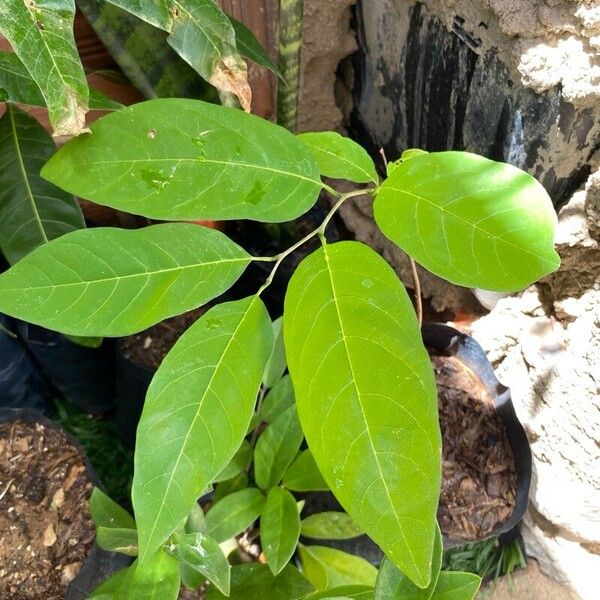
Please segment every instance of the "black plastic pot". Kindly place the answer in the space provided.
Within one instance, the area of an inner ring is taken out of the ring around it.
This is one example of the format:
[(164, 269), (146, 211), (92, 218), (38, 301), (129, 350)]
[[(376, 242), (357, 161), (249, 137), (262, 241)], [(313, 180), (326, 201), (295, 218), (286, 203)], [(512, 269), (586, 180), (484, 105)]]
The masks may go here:
[(17, 325), (18, 335), (36, 360), (44, 374), (61, 394), (83, 411), (92, 414), (105, 414), (113, 410), (115, 401), (114, 341), (106, 338), (99, 348), (90, 348), (74, 343), (61, 334), (36, 325), (20, 321)]
[(42, 375), (27, 349), (16, 336), (16, 329), (14, 321), (5, 315), (0, 315), (0, 408), (34, 408), (47, 416), (53, 411), (51, 386)]
[[(131, 557), (121, 554), (105, 551), (94, 544), (85, 562), (80, 571), (68, 587), (65, 597), (66, 600), (85, 600), (98, 585), (112, 574), (130, 565), (132, 561)], [(104, 489), (101, 483), (90, 464), (86, 454), (79, 442), (75, 439), (58, 424), (50, 420), (38, 411), (30, 408), (0, 408), (0, 422), (10, 422), (19, 421), (42, 424), (47, 428), (60, 429), (84, 457), (88, 476), (94, 486)]]

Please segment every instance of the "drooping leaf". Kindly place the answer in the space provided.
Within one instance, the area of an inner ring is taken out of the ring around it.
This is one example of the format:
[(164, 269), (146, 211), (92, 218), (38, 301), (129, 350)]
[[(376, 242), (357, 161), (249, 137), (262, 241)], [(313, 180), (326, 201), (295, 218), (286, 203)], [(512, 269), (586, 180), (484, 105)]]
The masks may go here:
[(260, 520), (260, 536), (262, 549), (265, 554), (268, 566), (275, 576), (280, 573), (288, 563), (296, 548), (300, 533), (300, 519), (295, 498), (285, 489), (275, 487), (270, 489), (267, 498)]
[(289, 367), (296, 395), (296, 404), (304, 433), (315, 460), (327, 483), (348, 514), (414, 582), (421, 586), (428, 586), (434, 537), (434, 526), (440, 483), (441, 444), (437, 412), (437, 395), (431, 366), (409, 298), (391, 267), (371, 249), (358, 242), (341, 242), (318, 249), (300, 264), (288, 286), (284, 311), (284, 337)]
[(260, 417), (263, 421), (270, 423), (288, 408), (294, 404), (294, 396), (293, 387), (289, 375), (284, 375), (267, 393), (263, 401)]
[(258, 439), (254, 453), (254, 472), (257, 485), (263, 489), (268, 489), (278, 484), (287, 468), (295, 456), (302, 442), (303, 436), (295, 406), (291, 406), (280, 414), (272, 423), (267, 426)]
[(372, 587), (375, 583), (377, 575), (377, 569), (363, 558), (349, 554), (338, 549), (322, 546), (307, 546), (300, 544), (299, 549), (303, 575), (319, 590), (323, 590), (340, 586), (353, 585), (363, 585)]
[(96, 533), (96, 542), (100, 548), (108, 551), (121, 553), (131, 556), (137, 556), (138, 552), (138, 540), (137, 531), (134, 529), (116, 528), (112, 527), (98, 526)]
[(281, 379), (286, 368), (285, 352), (283, 342), (282, 318), (280, 317), (273, 322), (274, 339), (275, 339), (273, 351), (266, 368), (263, 378), (263, 385), (267, 388), (271, 388)]
[[(315, 587), (292, 565), (288, 565), (275, 577), (266, 565), (257, 563), (251, 563), (232, 567), (231, 575), (231, 590), (229, 600), (297, 600), (306, 597)], [(213, 588), (207, 593), (207, 600), (219, 600), (226, 597)]]
[(373, 183), (378, 184), (379, 180), (374, 163), (364, 148), (354, 141), (335, 132), (326, 131), (324, 132), (316, 132), (304, 133), (297, 136), (312, 152), (316, 160), (322, 175), (337, 179), (344, 179), (359, 183)]
[(114, 598), (120, 600), (176, 600), (179, 594), (180, 586), (180, 570), (178, 560), (163, 549), (159, 549), (144, 565), (137, 559), (127, 571), (127, 575), (122, 579), (114, 594)]
[(430, 271), (458, 285), (510, 292), (519, 290), (559, 268), (559, 258), (553, 247), (557, 217), (548, 194), (532, 176), (511, 165), (495, 162), (471, 153), (450, 151), (416, 156), (396, 166), (389, 178), (380, 187), (374, 205), (375, 220), (385, 235)]
[[(256, 296), (218, 305), (206, 313), (184, 333), (163, 361), (150, 386), (137, 432), (134, 475), (132, 495), (140, 543), (140, 559), (145, 560), (158, 548), (186, 517), (199, 496), (229, 462), (242, 443), (251, 417), (264, 368), (272, 349), (272, 333), (271, 322), (263, 302)], [(212, 537), (216, 537), (211, 529), (209, 513), (206, 517), (207, 531)]]
[(198, 533), (175, 536), (173, 547), (169, 549), (172, 554), (178, 558), (180, 562), (201, 574), (211, 582), (225, 595), (229, 595), (230, 587), (230, 566), (218, 543), (211, 537)]
[(289, 221), (305, 213), (316, 201), (322, 185), (317, 166), (308, 149), (288, 131), (263, 119), (239, 111), (190, 99), (159, 99), (140, 103), (101, 118), (91, 126), (92, 135), (80, 137), (65, 144), (43, 169), (43, 176), (64, 189), (95, 202), (151, 218), (168, 220), (229, 219), (249, 219), (271, 222)]
[(299, 492), (306, 491), (329, 491), (329, 487), (325, 481), (313, 457), (310, 448), (299, 453), (283, 475), (283, 485), (288, 489)]
[(302, 520), (301, 527), (301, 532), (303, 536), (316, 539), (335, 539), (339, 540), (353, 538), (361, 535), (364, 533), (345, 512), (340, 512), (328, 511), (307, 516)]
[(178, 223), (157, 225), (135, 230), (100, 228), (72, 232), (37, 248), (0, 277), (0, 311), (67, 334), (89, 336), (123, 336), (142, 330), (166, 318), (200, 306), (229, 288), (238, 278), (252, 259), (246, 252), (218, 231), (193, 224)]
[(74, 197), (41, 178), (40, 171), (45, 162), (53, 155), (56, 149), (52, 138), (34, 118), (8, 104), (5, 113), (0, 120), (0, 249), (10, 264), (14, 264), (34, 249), (48, 241), (71, 231), (85, 227), (83, 215)]
[(436, 588), (430, 600), (474, 600), (481, 583), (481, 578), (474, 574), (470, 573), (442, 571), (440, 573)]
[(88, 87), (75, 43), (73, 32), (75, 5), (74, 0), (39, 0), (29, 2), (22, 0), (4, 0), (0, 5), (0, 33), (7, 38), (16, 54), (39, 87), (47, 105), (51, 124), (54, 129), (54, 135), (77, 135), (85, 130), (85, 115), (88, 109)]
[(373, 600), (374, 594), (372, 586), (358, 585), (344, 585), (326, 590), (314, 592), (305, 598), (305, 600), (336, 600), (339, 598), (348, 598), (360, 600)]
[(247, 66), (237, 50), (235, 31), (229, 19), (220, 9), (214, 0), (155, 0), (143, 3), (133, 3), (129, 0), (107, 0), (111, 3), (133, 14), (143, 20), (170, 33), (167, 41), (172, 48), (205, 79), (218, 89), (236, 95), (244, 111), (250, 111), (252, 93), (247, 78)]
[(221, 482), (235, 477), (241, 471), (246, 468), (252, 457), (252, 448), (248, 441), (244, 440), (232, 459), (229, 463), (217, 476), (214, 480), (214, 482)]
[(439, 577), (443, 550), (441, 533), (437, 524), (435, 525), (436, 534), (432, 558), (430, 584), (425, 588), (418, 587), (409, 579), (388, 559), (384, 559), (380, 567), (376, 583), (374, 600), (430, 600), (433, 594)]
[(257, 488), (248, 488), (228, 495), (211, 507), (206, 515), (207, 533), (220, 543), (240, 533), (256, 520), (260, 516), (265, 504), (265, 497)]
[[(0, 101), (38, 106), (45, 106), (46, 102), (39, 87), (18, 57), (14, 52), (0, 52)], [(97, 89), (89, 88), (89, 104), (90, 110), (116, 110), (123, 108), (122, 104), (109, 98)]]
[(136, 527), (134, 519), (129, 513), (97, 487), (94, 487), (89, 502), (89, 508), (94, 524), (98, 527), (134, 529)]

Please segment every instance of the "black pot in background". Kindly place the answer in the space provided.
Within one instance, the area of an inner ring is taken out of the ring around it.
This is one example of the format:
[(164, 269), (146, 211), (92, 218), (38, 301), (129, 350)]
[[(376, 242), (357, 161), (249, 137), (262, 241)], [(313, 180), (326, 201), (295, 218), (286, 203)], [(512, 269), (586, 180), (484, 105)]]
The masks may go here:
[(27, 349), (16, 336), (15, 322), (10, 318), (4, 315), (0, 315), (0, 408), (30, 408), (35, 409), (46, 415), (50, 415), (53, 411), (52, 396), (52, 389), (48, 382), (42, 375)]
[(17, 324), (18, 335), (39, 364), (42, 371), (60, 393), (83, 411), (92, 414), (105, 414), (114, 409), (115, 379), (113, 340), (105, 338), (100, 348), (90, 348), (74, 343), (61, 334), (20, 320)]
[[(103, 581), (116, 572), (130, 565), (133, 559), (126, 555), (105, 551), (94, 544), (81, 570), (70, 584), (65, 595), (65, 600), (85, 600), (94, 589)], [(21, 421), (31, 423), (39, 423), (48, 428), (60, 429), (69, 440), (79, 451), (84, 458), (88, 476), (93, 485), (105, 491), (103, 486), (93, 469), (82, 446), (67, 432), (57, 423), (50, 420), (36, 410), (29, 408), (0, 408), (0, 422), (6, 422)]]

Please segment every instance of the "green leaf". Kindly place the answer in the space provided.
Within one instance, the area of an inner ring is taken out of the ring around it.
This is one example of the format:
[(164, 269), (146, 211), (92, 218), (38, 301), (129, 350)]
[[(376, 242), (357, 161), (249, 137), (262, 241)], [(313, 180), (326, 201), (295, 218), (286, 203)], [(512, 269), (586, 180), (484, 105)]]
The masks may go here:
[(218, 89), (235, 94), (244, 110), (250, 111), (251, 91), (247, 79), (247, 67), (237, 50), (234, 29), (229, 19), (220, 9), (214, 0), (160, 0), (133, 3), (129, 0), (107, 0), (111, 3), (133, 14), (143, 20), (170, 33), (166, 40), (172, 48), (205, 79)]
[(323, 176), (339, 179), (344, 179), (359, 183), (380, 183), (374, 163), (364, 148), (349, 138), (344, 137), (337, 133), (330, 132), (318, 132), (304, 133), (297, 136), (312, 152)]
[(73, 27), (75, 8), (75, 0), (61, 0), (29, 2), (21, 0), (4, 0), (0, 5), (0, 33), (7, 38), (16, 54), (39, 87), (47, 105), (51, 124), (54, 129), (54, 135), (76, 135), (85, 130), (85, 115), (88, 109), (88, 87), (73, 36)]
[(331, 600), (341, 598), (348, 598), (364, 600), (373, 600), (373, 590), (372, 586), (358, 585), (346, 585), (315, 592), (304, 599), (307, 600)]
[[(263, 303), (256, 295), (242, 300), (220, 304), (207, 312), (183, 334), (161, 364), (150, 385), (137, 432), (132, 498), (140, 539), (140, 558), (145, 561), (187, 516), (200, 495), (230, 461), (242, 443), (252, 414), (261, 378), (272, 347), (272, 332), (270, 319)], [(215, 537), (211, 532), (209, 513), (206, 517), (208, 533)]]
[(286, 368), (285, 349), (284, 350), (283, 339), (282, 318), (280, 317), (273, 322), (273, 329), (275, 342), (272, 354), (267, 365), (263, 379), (263, 385), (267, 388), (271, 388), (280, 380), (284, 373)]
[(299, 492), (312, 491), (329, 491), (329, 487), (325, 481), (315, 461), (311, 451), (308, 449), (299, 453), (293, 462), (284, 473), (282, 483), (288, 489)]
[(416, 584), (428, 586), (441, 472), (441, 444), (437, 410), (437, 395), (431, 365), (410, 300), (391, 267), (371, 249), (358, 242), (341, 242), (318, 249), (300, 264), (289, 284), (284, 307), (284, 336), (289, 367), (296, 395), (296, 403), (305, 436), (320, 470), (336, 497), (350, 516)]
[(342, 586), (359, 584), (372, 587), (375, 583), (377, 575), (377, 569), (364, 559), (333, 548), (321, 546), (306, 546), (299, 544), (299, 550), (303, 573), (310, 582), (319, 590), (323, 590)]
[(432, 558), (430, 584), (425, 588), (418, 587), (409, 579), (388, 559), (384, 559), (380, 567), (377, 579), (374, 600), (430, 600), (434, 591), (440, 572), (443, 550), (441, 533), (437, 524), (435, 525), (436, 534)]
[(254, 453), (254, 474), (257, 485), (266, 490), (278, 484), (287, 468), (296, 454), (302, 442), (303, 436), (295, 406), (291, 406), (280, 414), (262, 433), (257, 441)]
[(519, 290), (557, 269), (560, 261), (553, 247), (557, 217), (548, 194), (532, 176), (511, 165), (495, 162), (474, 154), (451, 151), (416, 156), (399, 164), (379, 189), (374, 206), (374, 217), (383, 233), (428, 270), (458, 285), (510, 292)]
[(430, 600), (473, 600), (481, 584), (481, 578), (474, 574), (470, 573), (441, 571), (440, 573), (436, 588)]
[(116, 572), (103, 582), (90, 594), (89, 598), (93, 598), (97, 600), (112, 600), (116, 597), (114, 595), (117, 591), (130, 572), (131, 567), (126, 567)]
[(219, 589), (225, 596), (229, 595), (230, 587), (230, 566), (218, 543), (212, 538), (200, 533), (195, 533), (175, 536), (174, 544), (168, 549), (180, 562), (184, 564), (203, 575)]
[(43, 169), (43, 176), (64, 189), (95, 202), (151, 218), (168, 220), (227, 219), (252, 219), (267, 222), (285, 222), (302, 215), (315, 203), (322, 185), (317, 166), (308, 149), (288, 131), (261, 118), (228, 108), (188, 99), (159, 99), (140, 103), (105, 116), (91, 126), (92, 135), (79, 137), (64, 145)]
[[(294, 566), (288, 565), (276, 577), (271, 573), (267, 565), (255, 563), (233, 566), (231, 574), (231, 587), (230, 600), (299, 600), (315, 589), (299, 572)], [(210, 589), (207, 595), (207, 600), (218, 600), (226, 597), (214, 589)]]
[(66, 334), (88, 336), (121, 336), (140, 331), (164, 319), (198, 307), (227, 290), (239, 277), (251, 260), (249, 255), (220, 232), (193, 224), (178, 223), (157, 225), (135, 230), (100, 228), (72, 232), (41, 246), (26, 256), (8, 271), (0, 275), (0, 311)]
[[(25, 104), (35, 106), (45, 106), (46, 102), (39, 87), (18, 57), (14, 52), (0, 52), (0, 101), (5, 102)], [(90, 109), (99, 110), (118, 110), (124, 108), (122, 104), (107, 97), (100, 91), (90, 88), (89, 93), (89, 99)]]
[(192, 507), (188, 515), (185, 526), (185, 533), (201, 533), (206, 534), (206, 524), (204, 512), (202, 508), (197, 501)]
[(235, 536), (243, 531), (259, 517), (265, 504), (265, 497), (257, 488), (248, 488), (228, 495), (211, 507), (206, 515), (207, 533), (219, 543), (223, 542)]
[(92, 337), (70, 336), (64, 336), (70, 340), (70, 341), (83, 347), (97, 349), (102, 345), (104, 338), (100, 337)]
[(241, 471), (238, 475), (227, 480), (218, 483), (214, 493), (214, 503), (218, 502), (227, 496), (233, 493), (248, 488), (248, 476), (245, 471)]
[(301, 527), (301, 534), (306, 537), (318, 539), (335, 539), (339, 540), (353, 538), (365, 534), (346, 513), (332, 511), (313, 514), (306, 517), (302, 520)]
[(125, 529), (135, 529), (136, 525), (132, 516), (124, 509), (98, 488), (95, 486), (89, 500), (89, 509), (94, 523), (96, 527), (101, 527)]
[(137, 556), (138, 552), (138, 538), (136, 529), (128, 529), (99, 526), (96, 533), (96, 542), (100, 548), (108, 551), (117, 552), (131, 556)]
[(279, 415), (290, 407), (294, 405), (294, 393), (290, 375), (284, 375), (269, 391), (266, 395), (263, 401), (260, 417), (263, 421), (270, 423), (276, 419)]
[(244, 440), (242, 444), (226, 467), (221, 471), (213, 481), (214, 482), (221, 482), (235, 477), (241, 471), (247, 467), (252, 457), (252, 448), (248, 441)]
[(293, 555), (297, 545), (300, 533), (300, 519), (295, 498), (288, 491), (277, 487), (269, 489), (266, 503), (261, 515), (260, 526), (260, 533), (261, 545), (269, 567), (275, 576), (282, 571)]
[(283, 76), (273, 61), (268, 55), (254, 35), (252, 31), (244, 24), (230, 15), (227, 15), (230, 21), (235, 33), (236, 46), (241, 55), (251, 60), (257, 64), (266, 67), (278, 77), (283, 83)]
[(85, 227), (83, 216), (74, 197), (41, 178), (39, 174), (43, 165), (54, 153), (56, 149), (52, 138), (34, 118), (8, 104), (5, 113), (0, 120), (0, 249), (10, 264), (14, 264), (37, 247), (68, 232)]
[(180, 588), (180, 569), (178, 560), (161, 548), (145, 565), (136, 560), (127, 571), (127, 576), (123, 578), (114, 595), (115, 599), (122, 600), (177, 600)]

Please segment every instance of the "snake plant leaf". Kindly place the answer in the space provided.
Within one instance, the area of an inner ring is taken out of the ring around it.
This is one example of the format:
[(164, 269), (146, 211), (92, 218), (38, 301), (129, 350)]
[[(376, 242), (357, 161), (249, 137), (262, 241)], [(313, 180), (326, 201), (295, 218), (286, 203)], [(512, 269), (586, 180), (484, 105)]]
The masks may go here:
[(278, 487), (273, 487), (269, 491), (260, 521), (260, 536), (262, 549), (265, 554), (268, 566), (274, 575), (280, 573), (288, 563), (295, 551), (300, 533), (300, 519), (295, 499), (289, 491)]
[(511, 165), (495, 162), (471, 153), (450, 151), (418, 155), (398, 164), (379, 189), (374, 206), (375, 220), (384, 234), (427, 269), (455, 284), (497, 291), (515, 292), (557, 269), (560, 261), (554, 247), (554, 235), (557, 218), (549, 196), (540, 183), (527, 173)]
[(258, 438), (254, 453), (254, 473), (256, 482), (259, 487), (266, 490), (278, 484), (287, 468), (294, 458), (300, 447), (303, 437), (302, 431), (295, 406), (290, 406), (271, 422)]
[[(45, 106), (46, 102), (38, 85), (14, 52), (0, 52), (0, 101), (24, 104), (35, 106)], [(124, 106), (120, 103), (111, 99), (97, 89), (89, 88), (89, 110), (118, 110)]]
[(384, 559), (380, 567), (376, 583), (374, 600), (430, 600), (434, 592), (439, 577), (442, 560), (442, 554), (443, 550), (441, 533), (436, 522), (435, 529), (436, 533), (432, 559), (430, 584), (425, 588), (418, 587), (409, 579), (388, 559)]
[(93, 522), (98, 527), (134, 529), (136, 526), (133, 517), (124, 509), (101, 490), (94, 486), (89, 502), (89, 507)]
[(96, 531), (96, 542), (99, 547), (110, 552), (116, 552), (130, 556), (137, 556), (138, 552), (138, 537), (136, 529), (127, 529), (99, 526)]
[(318, 168), (309, 150), (288, 131), (261, 118), (228, 108), (188, 99), (158, 99), (137, 104), (103, 117), (91, 126), (92, 135), (79, 137), (66, 144), (44, 167), (42, 175), (65, 190), (98, 203), (151, 218), (166, 220), (231, 219), (249, 219), (271, 222), (289, 221), (305, 213), (316, 201), (322, 185)]
[(242, 444), (226, 467), (217, 475), (213, 481), (213, 483), (222, 482), (232, 478), (239, 474), (244, 469), (247, 467), (252, 457), (252, 448), (250, 444), (247, 440), (243, 440)]
[(207, 533), (218, 542), (222, 543), (240, 533), (253, 523), (260, 516), (265, 504), (265, 497), (257, 488), (247, 488), (231, 494), (227, 496), (212, 506), (206, 514)]
[(370, 248), (358, 242), (342, 242), (324, 246), (303, 260), (290, 280), (284, 306), (284, 337), (289, 368), (296, 395), (296, 405), (304, 433), (318, 467), (336, 497), (348, 514), (417, 585), (424, 587), (429, 584), (435, 520), (440, 482), (441, 445), (435, 382), (429, 358), (421, 338), (420, 329), (407, 293), (390, 266)]
[(16, 54), (39, 87), (44, 98), (55, 135), (77, 135), (85, 130), (85, 115), (88, 109), (89, 91), (83, 68), (80, 61), (73, 34), (73, 27), (75, 8), (75, 0), (38, 0), (31, 2), (20, 0), (4, 0), (0, 5), (0, 33), (7, 38)]
[(247, 77), (247, 66), (237, 50), (235, 31), (229, 19), (220, 9), (214, 0), (153, 0), (149, 2), (133, 2), (129, 0), (107, 0), (112, 4), (124, 9), (154, 26), (169, 32), (168, 42), (171, 47), (206, 80), (220, 90), (235, 94), (244, 110), (249, 111), (251, 104), (251, 91)]
[(270, 423), (285, 410), (294, 404), (294, 393), (290, 375), (284, 375), (267, 393), (264, 398), (261, 410), (260, 419), (265, 422)]
[(323, 176), (339, 179), (344, 179), (358, 183), (373, 183), (377, 185), (379, 180), (374, 163), (364, 148), (354, 141), (335, 132), (327, 131), (323, 132), (316, 132), (302, 133), (297, 136), (312, 152), (319, 166), (320, 171)]
[(127, 576), (123, 577), (114, 593), (114, 598), (120, 600), (176, 600), (179, 594), (180, 586), (180, 570), (179, 561), (161, 548), (150, 560), (143, 564), (137, 559), (127, 571)]
[(316, 539), (335, 539), (340, 540), (353, 538), (364, 534), (363, 530), (355, 524), (351, 517), (343, 512), (327, 511), (310, 515), (304, 518), (301, 523), (301, 534), (305, 537)]
[(319, 590), (349, 585), (357, 585), (374, 586), (377, 575), (377, 569), (363, 558), (349, 554), (338, 549), (322, 546), (307, 546), (300, 544), (299, 551), (303, 573), (310, 582)]
[(476, 575), (471, 573), (442, 571), (440, 573), (436, 588), (430, 600), (474, 600), (481, 583), (481, 578)]
[(310, 449), (307, 449), (300, 452), (285, 472), (283, 476), (282, 482), (285, 487), (293, 491), (303, 492), (308, 491), (329, 491), (329, 487), (321, 474)]
[(10, 264), (14, 264), (37, 247), (66, 233), (86, 227), (82, 213), (74, 197), (41, 178), (40, 171), (45, 162), (53, 155), (56, 149), (52, 138), (33, 117), (8, 104), (5, 113), (0, 120), (0, 249)]
[[(150, 385), (137, 432), (132, 498), (140, 542), (140, 559), (145, 562), (174, 531), (187, 516), (200, 495), (230, 461), (242, 443), (252, 415), (262, 375), (273, 345), (271, 322), (265, 307), (257, 295), (242, 300), (220, 304), (209, 310), (183, 334), (161, 364)], [(207, 533), (221, 542), (211, 529), (212, 513), (216, 506), (206, 514)]]
[(193, 224), (178, 223), (157, 225), (135, 230), (100, 228), (71, 232), (36, 249), (0, 276), (0, 311), (69, 335), (92, 336), (124, 336), (142, 330), (164, 319), (198, 307), (227, 290), (238, 278), (251, 260), (249, 255), (220, 232)]

